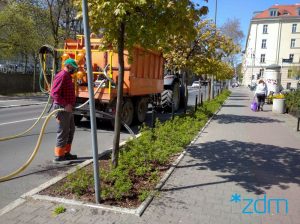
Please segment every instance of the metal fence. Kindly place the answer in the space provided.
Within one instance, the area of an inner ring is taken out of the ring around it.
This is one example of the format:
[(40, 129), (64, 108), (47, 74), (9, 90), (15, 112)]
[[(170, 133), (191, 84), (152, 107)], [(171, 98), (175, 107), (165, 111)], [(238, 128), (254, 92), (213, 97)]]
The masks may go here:
[[(17, 61), (14, 61), (0, 60), (0, 73), (9, 74), (13, 74), (11, 73), (18, 74), (33, 74), (34, 72), (34, 63), (25, 63)], [(37, 73), (39, 70), (39, 65), (37, 65), (36, 70)]]

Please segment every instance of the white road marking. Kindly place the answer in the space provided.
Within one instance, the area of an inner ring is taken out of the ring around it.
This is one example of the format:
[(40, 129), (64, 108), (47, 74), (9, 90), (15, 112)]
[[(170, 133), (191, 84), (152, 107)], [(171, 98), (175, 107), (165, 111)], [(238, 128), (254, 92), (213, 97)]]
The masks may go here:
[[(36, 120), (39, 118), (30, 118), (32, 119), (27, 119), (16, 121), (11, 122), (1, 123), (0, 126), (11, 124), (24, 122), (29, 121)], [(41, 118), (45, 118), (48, 116), (44, 116)]]
[(0, 103), (5, 102), (20, 101), (22, 100), (3, 100), (1, 101), (0, 102)]
[(27, 104), (13, 105), (4, 106), (0, 106), (0, 108), (6, 108), (19, 107), (28, 106), (39, 105), (48, 104), (45, 102), (41, 103), (33, 103)]

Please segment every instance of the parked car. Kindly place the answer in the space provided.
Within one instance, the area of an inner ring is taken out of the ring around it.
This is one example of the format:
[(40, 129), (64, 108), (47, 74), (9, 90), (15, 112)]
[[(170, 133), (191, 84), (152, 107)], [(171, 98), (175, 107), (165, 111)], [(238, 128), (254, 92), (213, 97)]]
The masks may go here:
[(234, 87), (238, 87), (240, 85), (236, 82), (232, 83), (232, 85), (233, 89)]
[(200, 84), (199, 81), (195, 81), (193, 82), (191, 87), (194, 88), (199, 88)]

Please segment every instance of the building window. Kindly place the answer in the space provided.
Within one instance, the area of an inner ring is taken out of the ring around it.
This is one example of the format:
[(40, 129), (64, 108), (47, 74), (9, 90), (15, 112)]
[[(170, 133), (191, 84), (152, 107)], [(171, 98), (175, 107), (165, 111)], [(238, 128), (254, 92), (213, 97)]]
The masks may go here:
[(261, 54), (260, 62), (263, 63), (265, 63), (265, 54)]
[(274, 17), (278, 15), (278, 11), (273, 9), (274, 10), (270, 10), (270, 16), (273, 17)]
[(291, 83), (289, 82), (288, 81), (286, 89), (290, 89), (291, 87)]
[(261, 78), (265, 77), (264, 76), (264, 69), (260, 69), (260, 72), (259, 73)]
[(298, 8), (298, 16), (300, 16), (300, 8)]
[(289, 68), (287, 78), (292, 78), (292, 70), (290, 69)]
[(263, 34), (267, 34), (268, 32), (268, 25), (263, 25)]
[(291, 63), (292, 63), (294, 58), (294, 54), (290, 54), (289, 57), (290, 60), (291, 58)]
[(297, 24), (292, 24), (292, 33), (296, 33), (297, 31)]
[(264, 49), (266, 48), (266, 39), (263, 39), (262, 42), (261, 48)]
[(295, 42), (296, 40), (295, 39), (291, 39), (291, 43), (290, 48), (295, 48)]

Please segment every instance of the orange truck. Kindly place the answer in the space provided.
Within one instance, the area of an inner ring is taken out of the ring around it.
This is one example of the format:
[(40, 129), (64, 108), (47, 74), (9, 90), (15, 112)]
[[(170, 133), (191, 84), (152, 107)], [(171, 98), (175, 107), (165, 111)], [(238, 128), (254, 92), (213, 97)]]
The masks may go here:
[[(124, 62), (125, 66), (123, 90), (123, 100), (121, 116), (122, 121), (128, 125), (135, 123), (140, 123), (145, 120), (149, 101), (154, 105), (169, 109), (171, 104), (175, 104), (175, 110), (179, 109), (180, 91), (180, 81), (176, 76), (168, 74), (164, 77), (164, 60), (161, 53), (135, 46), (131, 53), (131, 58), (129, 58), (129, 52), (124, 50)], [(109, 50), (105, 51), (98, 50), (101, 44), (101, 38), (91, 38), (91, 54), (94, 83), (95, 102), (96, 114), (96, 118), (109, 119), (114, 116), (115, 112), (117, 94), (118, 72), (118, 57), (117, 53)], [(76, 98), (76, 104), (79, 105), (83, 104), (89, 99), (85, 55), (84, 36), (78, 36), (77, 39), (66, 39), (63, 49), (56, 50), (61, 54), (61, 61), (62, 65), (66, 59), (71, 58), (75, 59), (79, 67), (77, 72), (73, 76), (73, 82), (75, 86)], [(90, 117), (87, 103), (84, 107), (74, 112), (75, 123), (78, 124), (83, 117)]]

